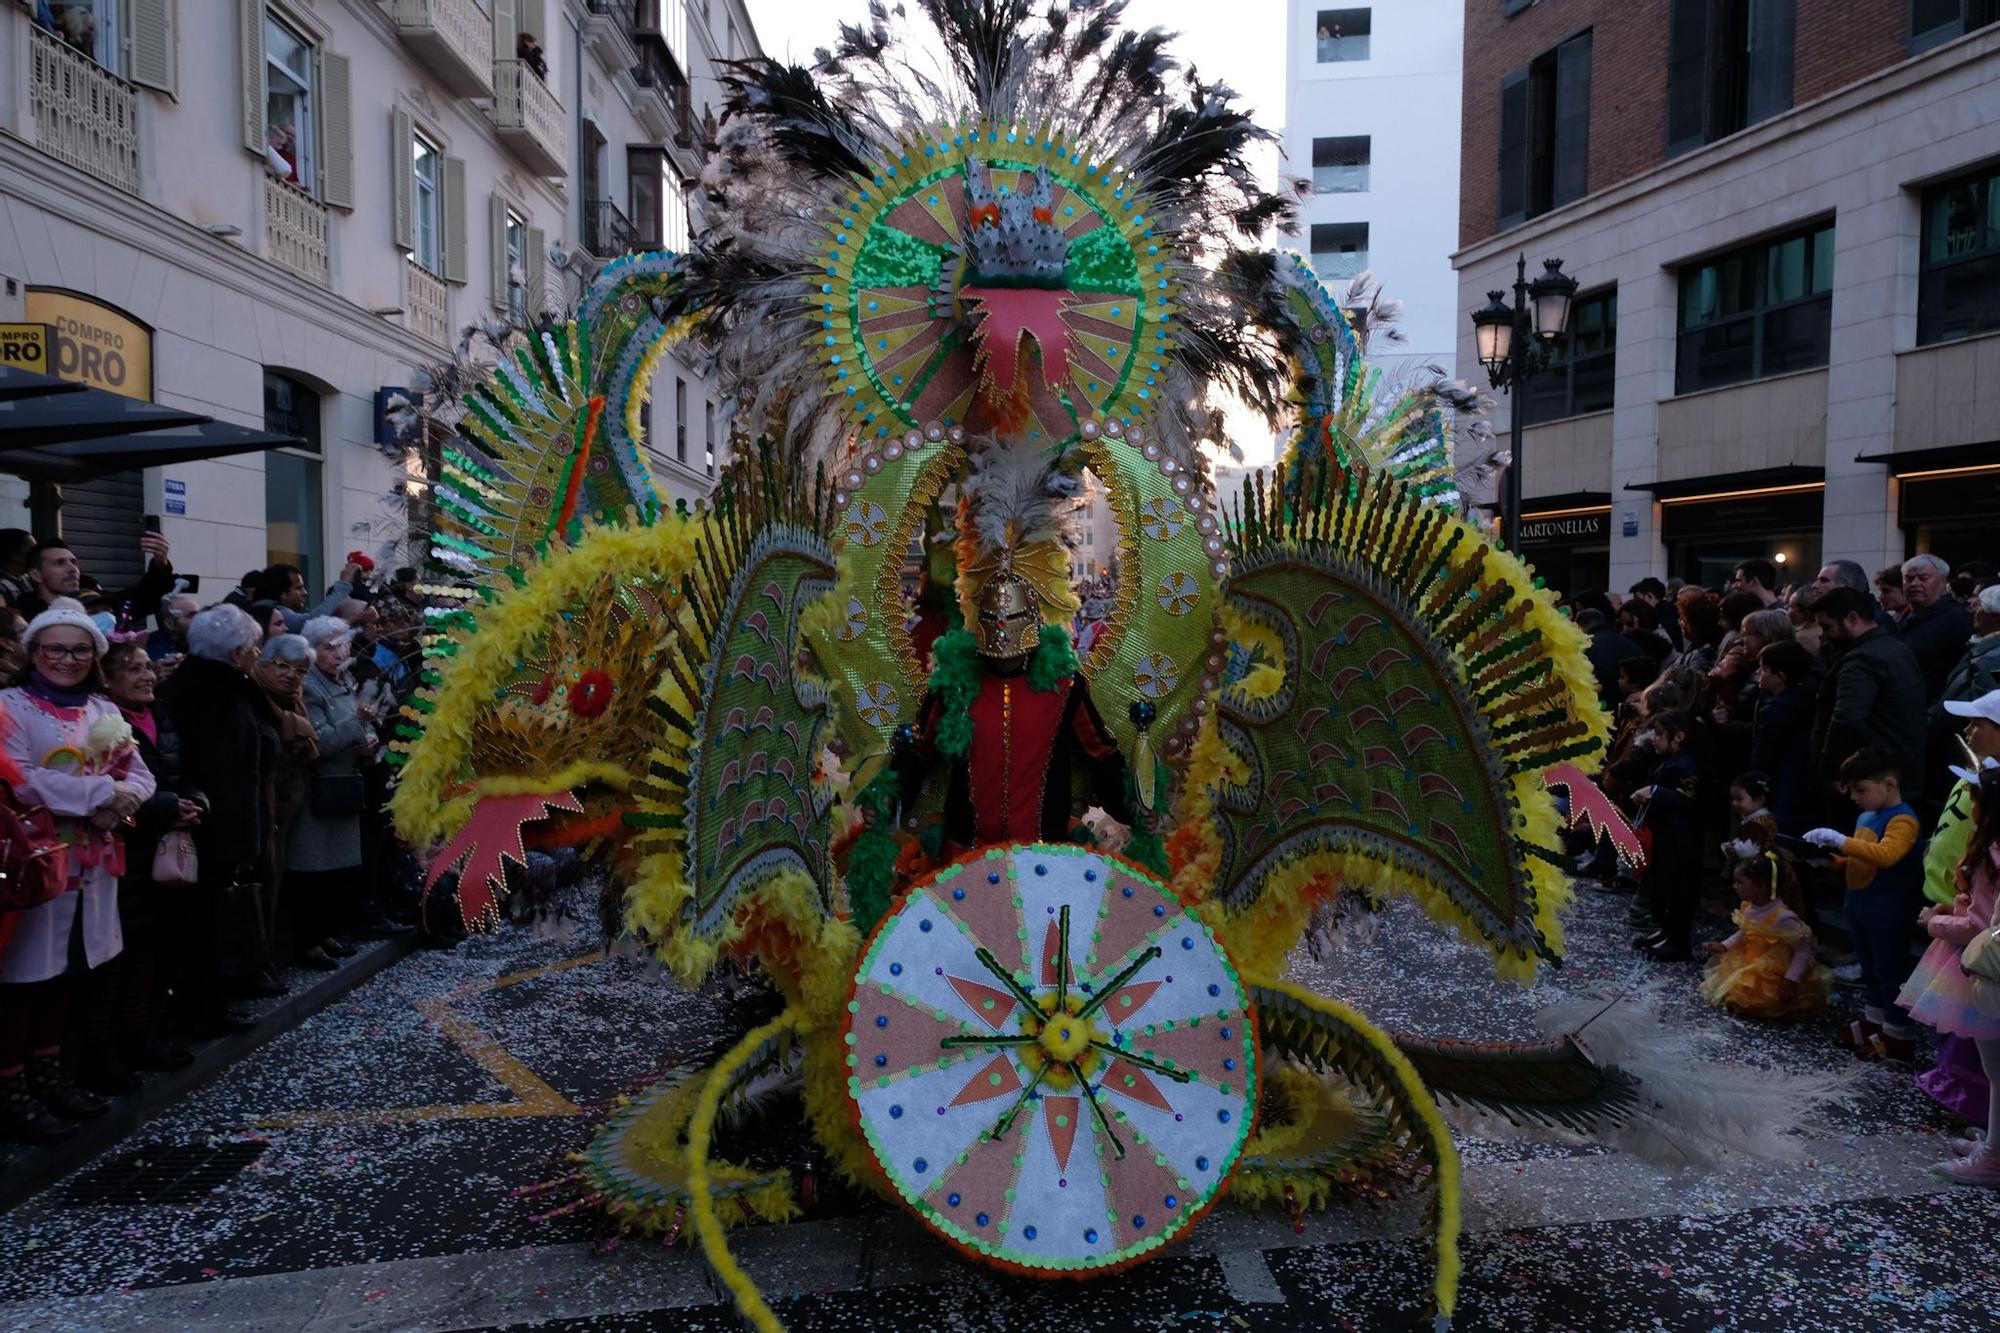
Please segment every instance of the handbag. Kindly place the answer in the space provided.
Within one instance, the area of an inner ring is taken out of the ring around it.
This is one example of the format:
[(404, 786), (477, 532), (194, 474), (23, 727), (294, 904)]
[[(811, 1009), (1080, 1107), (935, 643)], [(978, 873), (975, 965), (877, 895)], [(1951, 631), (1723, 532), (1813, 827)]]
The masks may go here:
[(157, 884), (192, 884), (198, 881), (198, 865), (196, 849), (191, 835), (184, 829), (175, 829), (163, 834), (156, 845), (151, 868), (151, 880)]
[(16, 804), (9, 789), (0, 801), (0, 912), (26, 911), (45, 904), (64, 893), (69, 881), (69, 849), (57, 833), (53, 817), (44, 807), (24, 807)]
[(364, 807), (366, 790), (365, 778), (359, 773), (316, 774), (312, 781), (309, 797), (312, 815), (324, 818), (338, 818), (358, 815)]
[(1960, 966), (1967, 975), (1987, 982), (2000, 984), (2000, 926), (1982, 931), (1968, 942), (1961, 953)]

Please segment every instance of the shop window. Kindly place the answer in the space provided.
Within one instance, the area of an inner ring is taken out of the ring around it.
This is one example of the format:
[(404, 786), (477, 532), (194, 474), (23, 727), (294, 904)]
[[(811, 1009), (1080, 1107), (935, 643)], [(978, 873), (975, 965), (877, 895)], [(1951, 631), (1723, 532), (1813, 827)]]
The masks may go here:
[(1910, 47), (1912, 54), (1924, 51), (2000, 20), (2000, 0), (1911, 0), (1911, 30)]
[(1927, 344), (2000, 330), (2000, 162), (1968, 175), (1927, 188), (1922, 193), (1922, 230), (1919, 285), (1918, 343)]
[(1371, 156), (1371, 140), (1369, 136), (1314, 138), (1312, 143), (1313, 161), (1313, 184), (1316, 193), (1359, 193), (1369, 191)]
[(1670, 19), (1668, 65), (1667, 149), (1670, 157), (1718, 140), (1790, 108), (1792, 104), (1795, 34), (1795, 0), (1673, 0)]
[(1311, 227), (1310, 240), (1313, 267), (1322, 280), (1329, 282), (1349, 281), (1369, 268), (1369, 223), (1349, 223), (1315, 224)]
[(1614, 290), (1578, 297), (1573, 304), (1565, 337), (1556, 342), (1547, 365), (1522, 391), (1520, 401), (1524, 424), (1530, 425), (1610, 409), (1613, 404), (1616, 347), (1617, 295)]
[(272, 450), (264, 454), (265, 476), (267, 563), (289, 563), (302, 570), (308, 589), (323, 587), (320, 559), (323, 532), (321, 394), (311, 386), (280, 372), (266, 370), (263, 377), (265, 430), (301, 437), (304, 447)]
[(1324, 9), (1317, 12), (1316, 50), (1318, 63), (1367, 61), (1370, 57), (1372, 14), (1369, 8)]
[(1827, 365), (1829, 347), (1834, 235), (1833, 223), (1826, 223), (1740, 248), (1684, 267), (1680, 273), (1676, 393), (1684, 393)]
[(1587, 191), (1592, 35), (1587, 29), (1502, 78), (1500, 90), (1498, 225), (1508, 227), (1582, 197)]
[(443, 155), (440, 149), (418, 131), (412, 137), (411, 215), (412, 219), (412, 259), (433, 275), (441, 272), (442, 201), (441, 174)]
[(675, 437), (677, 461), (684, 465), (687, 461), (688, 436), (687, 425), (687, 385), (683, 379), (675, 377)]
[[(315, 54), (312, 44), (286, 24), (267, 12), (265, 19), (265, 120), (268, 164), (273, 173), (306, 190), (314, 190), (316, 155), (315, 117), (319, 109), (315, 84)], [(290, 169), (280, 174), (280, 166)]]

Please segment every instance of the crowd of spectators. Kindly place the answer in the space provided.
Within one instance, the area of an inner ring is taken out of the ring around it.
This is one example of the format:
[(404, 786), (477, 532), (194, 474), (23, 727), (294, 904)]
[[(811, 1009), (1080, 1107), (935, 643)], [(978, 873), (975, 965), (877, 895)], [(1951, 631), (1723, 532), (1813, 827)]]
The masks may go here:
[(0, 529), (0, 724), (8, 805), (15, 813), (45, 808), (66, 851), (67, 884), (47, 900), (0, 911), (0, 1138), (36, 1143), (62, 1137), (140, 1086), (140, 1072), (180, 1069), (192, 1059), (187, 1043), (251, 1027), (236, 1002), (286, 993), (288, 968), (331, 970), (363, 940), (410, 930), (415, 876), (387, 825), (384, 736), (416, 683), (422, 614), (409, 568), (378, 584), (359, 552), (315, 602), (299, 569), (283, 563), (252, 571), (222, 599), (202, 599), (174, 574), (167, 540), (151, 531), (139, 539), (147, 569), (133, 586), (107, 595), (64, 543)]
[[(1981, 765), (2000, 758), (2000, 586), (1990, 565), (1952, 566), (1930, 554), (1875, 572), (1839, 559), (1789, 587), (1770, 561), (1744, 561), (1720, 590), (1643, 578), (1622, 597), (1587, 591), (1568, 600), (1615, 731), (1600, 784), (1628, 813), (1647, 852), (1643, 873), (1620, 870), (1608, 846), (1578, 848), (1586, 871), (1632, 892), (1633, 947), (1661, 963), (1694, 961), (1698, 944), (1713, 955), (1703, 993), (1748, 1016), (1794, 1018), (1824, 1010), (1823, 966), (1859, 991), (1859, 1014), (1835, 1030), (1839, 1041), (1867, 1058), (1908, 1063), (1918, 1053), (1916, 1017), (1944, 1035), (1938, 1066), (1919, 1077), (1927, 1092), (1977, 1126), (1988, 1125), (1990, 1099), (1975, 1045), (1920, 994), (1935, 974), (1912, 971), (1918, 944), (1988, 924), (1992, 895), (1978, 896), (1988, 848), (1968, 833), (1980, 822)], [(1702, 942), (1704, 918), (1735, 909), (1736, 934)], [(1968, 1169), (2000, 1184), (2000, 1155), (1983, 1155)]]

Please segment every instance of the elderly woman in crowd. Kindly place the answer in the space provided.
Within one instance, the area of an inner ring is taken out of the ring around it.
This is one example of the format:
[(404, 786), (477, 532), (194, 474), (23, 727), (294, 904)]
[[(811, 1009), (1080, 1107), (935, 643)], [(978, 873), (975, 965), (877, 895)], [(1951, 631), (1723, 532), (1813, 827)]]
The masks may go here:
[(181, 777), (179, 737), (171, 722), (154, 709), (157, 667), (143, 641), (131, 640), (113, 644), (104, 657), (105, 692), (131, 727), (135, 745), (157, 784), (153, 795), (140, 807), (125, 840), (125, 872), (119, 881), (118, 908), (125, 948), (117, 960), (91, 972), (83, 1029), (89, 1041), (79, 1068), (79, 1081), (93, 1092), (116, 1095), (137, 1090), (136, 1070), (161, 1071), (182, 1068), (192, 1059), (187, 1050), (162, 1038), (159, 1021), (167, 986), (168, 938), (186, 935), (178, 894), (190, 891), (187, 885), (154, 883), (154, 859), (162, 838), (171, 831), (193, 829), (206, 810), (205, 799)]
[(257, 662), (263, 637), (258, 623), (241, 608), (222, 603), (196, 614), (188, 630), (189, 656), (160, 690), (161, 704), (180, 734), (183, 780), (206, 794), (210, 809), (195, 830), (201, 876), (187, 916), (195, 925), (192, 949), (180, 960), (185, 970), (179, 990), (190, 1006), (189, 1020), (201, 1036), (244, 1030), (250, 1023), (225, 1006), (229, 989), (266, 994), (283, 993), (266, 954), (257, 879), (269, 845), (272, 816), (267, 797), (276, 748), (264, 693), (248, 673)]
[[(265, 922), (274, 957), (286, 957), (298, 952), (289, 941), (289, 932), (297, 923), (297, 905), (283, 891), (290, 830), (307, 805), (310, 772), (319, 752), (316, 732), (303, 704), (302, 685), (313, 664), (312, 650), (303, 636), (286, 633), (267, 639), (253, 674), (266, 695), (277, 756), (271, 774), (270, 797), (273, 813), (272, 835), (264, 862), (269, 910)], [(319, 944), (325, 950), (329, 941), (321, 940)]]
[(371, 717), (347, 671), (352, 628), (339, 618), (324, 616), (308, 620), (301, 631), (313, 654), (313, 665), (304, 678), (303, 699), (317, 738), (318, 755), (311, 768), (306, 807), (293, 825), (286, 854), (290, 901), (294, 904), (301, 963), (328, 970), (337, 966), (325, 944), (363, 895), (361, 821), (367, 786), (359, 767), (379, 748)]
[(69, 884), (56, 898), (18, 914), (13, 935), (0, 955), (0, 1132), (15, 1140), (44, 1141), (72, 1133), (75, 1121), (103, 1113), (106, 1103), (71, 1084), (60, 1061), (71, 979), (107, 965), (123, 947), (117, 900), (124, 850), (120, 833), (155, 791), (155, 780), (133, 743), (132, 729), (115, 705), (101, 696), (106, 636), (72, 599), (57, 598), (29, 624), (22, 638), (30, 660), (13, 687), (0, 693), (6, 755), (21, 774), (14, 793), (23, 803), (45, 807), (55, 818), (69, 855)]

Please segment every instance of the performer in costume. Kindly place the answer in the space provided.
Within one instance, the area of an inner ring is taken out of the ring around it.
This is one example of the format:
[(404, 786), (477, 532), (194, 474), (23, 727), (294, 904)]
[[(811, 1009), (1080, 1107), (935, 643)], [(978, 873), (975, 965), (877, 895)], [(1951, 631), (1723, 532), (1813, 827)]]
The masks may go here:
[(916, 725), (898, 737), (896, 765), (904, 808), (914, 810), (926, 779), (940, 766), (947, 768), (941, 855), (946, 861), (979, 846), (1007, 842), (1072, 839), (1072, 777), (1086, 781), (1092, 802), (1123, 823), (1130, 823), (1124, 764), (1115, 739), (1098, 713), (1064, 627), (1076, 610), (1063, 531), (1063, 509), (1073, 488), (1049, 473), (1033, 450), (1006, 456), (996, 448), (983, 455), (962, 505), (958, 589), (972, 629), (948, 632), (934, 645), (935, 664)]

